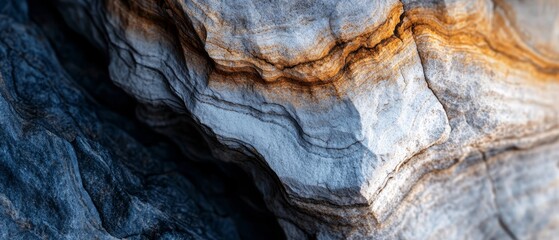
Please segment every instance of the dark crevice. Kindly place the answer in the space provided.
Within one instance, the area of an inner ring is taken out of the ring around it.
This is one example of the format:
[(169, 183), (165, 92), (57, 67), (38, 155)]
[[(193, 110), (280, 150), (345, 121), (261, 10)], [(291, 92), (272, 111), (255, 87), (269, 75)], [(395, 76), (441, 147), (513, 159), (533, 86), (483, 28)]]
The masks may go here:
[(498, 204), (497, 197), (497, 191), (495, 185), (494, 180), (490, 172), (487, 153), (480, 150), (485, 166), (487, 177), (491, 187), (490, 187), (492, 195), (493, 203), (496, 209), (497, 218), (499, 226), (503, 229), (503, 230), (511, 239), (516, 240), (518, 239), (511, 229), (508, 226), (504, 220), (501, 213), (500, 208)]
[[(86, 39), (72, 30), (67, 26), (51, 1), (29, 0), (29, 15), (34, 23), (38, 25), (54, 49), (58, 60), (72, 80), (90, 96), (92, 101), (105, 110), (95, 112), (99, 118), (123, 129), (134, 139), (150, 149), (164, 149), (164, 151), (156, 150), (151, 153), (161, 156), (174, 164), (175, 168), (163, 172), (173, 172), (185, 177), (213, 204), (217, 204), (220, 210), (212, 213), (230, 217), (234, 220), (234, 224), (242, 239), (281, 239), (285, 237), (275, 217), (264, 204), (263, 197), (256, 187), (251, 177), (239, 167), (231, 163), (220, 163), (196, 161), (185, 156), (177, 145), (167, 137), (154, 131), (148, 126), (137, 119), (136, 114), (137, 101), (115, 85), (110, 79), (108, 71), (109, 60), (103, 50), (97, 49)], [(210, 154), (208, 145), (194, 130), (185, 125), (185, 130), (181, 132), (198, 141), (198, 146), (204, 154)], [(158, 176), (157, 172), (143, 176), (148, 180)], [(95, 195), (89, 192), (93, 200), (95, 201)], [(211, 187), (207, 184), (217, 184)]]
[[(404, 8), (403, 10), (399, 17), (399, 21), (394, 28), (393, 33), (394, 36), (401, 40), (402, 40), (400, 33), (400, 28), (404, 22), (405, 12)], [(402, 7), (403, 9), (403, 5), (402, 3)]]

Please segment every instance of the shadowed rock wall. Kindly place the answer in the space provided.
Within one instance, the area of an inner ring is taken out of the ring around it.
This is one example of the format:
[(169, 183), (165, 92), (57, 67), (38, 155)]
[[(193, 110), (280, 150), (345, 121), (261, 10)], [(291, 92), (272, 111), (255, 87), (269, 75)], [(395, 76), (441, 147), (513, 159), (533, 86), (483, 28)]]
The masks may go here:
[(105, 55), (68, 29), (54, 7), (42, 1), (0, 1), (0, 149), (0, 239), (151, 239), (155, 238), (178, 239), (214, 239), (281, 238), (282, 234), (274, 218), (263, 205), (261, 198), (248, 178), (239, 169), (229, 166), (226, 173), (214, 165), (195, 163), (184, 155), (168, 140), (134, 119), (135, 101), (111, 83), (108, 75)]
[(232, 163), (250, 173), (252, 180), (289, 238), (420, 238), (547, 238), (557, 234), (559, 210), (554, 204), (558, 196), (559, 164), (559, 2), (551, 0), (525, 1), (478, 0), (426, 1), (419, 0), (347, 1), (173, 0), (151, 1), (53, 0), (67, 24), (107, 55), (110, 80), (141, 103), (135, 113), (141, 121), (174, 141), (185, 156), (205, 162)]

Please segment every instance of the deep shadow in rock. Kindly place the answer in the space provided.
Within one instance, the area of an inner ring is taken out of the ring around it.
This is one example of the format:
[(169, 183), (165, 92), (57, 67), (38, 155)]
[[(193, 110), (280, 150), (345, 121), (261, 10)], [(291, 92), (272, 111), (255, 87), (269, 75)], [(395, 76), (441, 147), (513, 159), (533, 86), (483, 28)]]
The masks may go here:
[[(139, 142), (160, 159), (167, 162), (160, 164), (176, 167), (164, 171), (163, 175), (167, 174), (171, 175), (177, 173), (191, 182), (196, 190), (202, 192), (208, 202), (195, 204), (208, 205), (218, 214), (232, 218), (234, 226), (242, 239), (258, 238), (284, 238), (283, 233), (273, 215), (266, 209), (261, 195), (248, 175), (234, 165), (225, 163), (219, 167), (212, 163), (192, 161), (186, 158), (174, 144), (165, 137), (153, 131), (147, 126), (136, 119), (135, 112), (137, 102), (116, 86), (110, 81), (107, 69), (108, 60), (102, 50), (96, 49), (85, 39), (67, 27), (61, 17), (49, 2), (37, 0), (29, 0), (29, 10), (32, 21), (39, 26), (43, 34), (47, 37), (57, 56), (58, 60), (68, 75), (74, 81), (90, 96), (92, 101), (100, 105), (106, 110), (96, 112), (98, 118), (121, 128), (135, 140)], [(126, 195), (116, 194), (124, 199), (103, 199), (101, 191), (97, 195), (95, 186), (90, 186), (90, 193), (97, 208), (101, 208), (101, 218), (111, 216), (110, 207), (119, 207), (119, 201), (130, 201)], [(77, 139), (72, 144), (82, 161), (94, 157), (88, 149), (91, 144), (84, 140)], [(89, 171), (81, 170), (86, 182), (99, 176), (86, 173), (96, 173), (96, 166), (79, 164), (81, 169), (89, 168)], [(108, 229), (119, 233), (119, 229), (128, 227), (112, 219), (104, 219), (114, 224), (104, 227)], [(175, 199), (169, 198), (170, 205), (179, 204), (187, 199)], [(146, 175), (145, 181), (149, 182), (160, 177)], [(135, 191), (143, 191), (148, 195), (154, 193), (147, 190), (134, 187)], [(113, 209), (117, 217), (125, 213), (118, 213), (119, 209)], [(161, 206), (161, 211), (174, 209)], [(158, 236), (155, 231), (149, 236)], [(164, 225), (154, 229), (165, 229)], [(122, 139), (122, 144), (126, 144), (126, 139)], [(123, 146), (123, 151), (131, 151)], [(151, 184), (144, 182), (143, 187)], [(172, 186), (181, 186), (180, 182)], [(178, 193), (185, 189), (177, 189)], [(134, 166), (129, 167), (134, 171)]]

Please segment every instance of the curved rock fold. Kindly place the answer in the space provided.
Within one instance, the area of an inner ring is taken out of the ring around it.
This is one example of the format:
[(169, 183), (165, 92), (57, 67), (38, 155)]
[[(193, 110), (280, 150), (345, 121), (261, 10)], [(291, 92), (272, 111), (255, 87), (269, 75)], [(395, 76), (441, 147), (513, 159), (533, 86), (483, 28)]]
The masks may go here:
[[(136, 115), (155, 130), (172, 138), (186, 153), (201, 159), (235, 163), (249, 173), (289, 238), (494, 238), (545, 238), (558, 233), (556, 214), (559, 210), (553, 203), (559, 194), (558, 181), (559, 95), (559, 2), (550, 0), (526, 1), (478, 0), (415, 0), (351, 1), (178, 0), (148, 1), (54, 0), (69, 26), (108, 53), (110, 80), (142, 103)], [(198, 144), (191, 135), (199, 135), (209, 147), (211, 157), (196, 152)]]

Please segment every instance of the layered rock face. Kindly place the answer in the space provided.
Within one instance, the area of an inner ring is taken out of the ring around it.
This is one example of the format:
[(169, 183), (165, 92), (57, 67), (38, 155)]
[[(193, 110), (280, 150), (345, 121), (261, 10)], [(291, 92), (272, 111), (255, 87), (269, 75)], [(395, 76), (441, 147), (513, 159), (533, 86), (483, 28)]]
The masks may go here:
[(404, 238), (409, 239), (446, 238), (551, 238), (559, 233), (559, 139), (559, 2), (551, 0), (525, 1), (408, 0), (350, 1), (170, 0), (160, 1), (138, 0), (55, 0), (57, 8), (71, 27), (108, 54), (110, 79), (143, 104), (136, 112), (139, 118), (156, 130), (172, 138), (189, 157), (205, 161), (233, 162), (249, 172), (287, 236), (291, 238)]
[[(351, 237), (439, 238), (467, 236), (473, 238), (550, 236), (557, 232), (555, 198), (559, 192), (555, 184), (558, 176), (556, 138), (558, 133), (559, 91), (559, 6), (556, 1), (525, 2), (521, 1), (228, 1), (83, 1), (59, 1), (59, 8), (72, 26), (109, 52), (111, 78), (120, 86), (148, 106), (140, 115), (155, 127), (172, 136), (173, 129), (189, 123), (198, 127), (220, 159), (239, 163), (252, 172), (289, 237)], [(166, 107), (181, 116), (163, 117)], [(186, 137), (174, 136), (181, 142)]]
[(104, 61), (95, 58), (100, 53), (81, 39), (62, 28), (63, 19), (56, 19), (42, 0), (28, 4), (24, 1), (0, 1), (0, 239), (236, 239), (281, 237), (282, 232), (273, 217), (251, 192), (250, 182), (242, 180), (233, 167), (228, 167), (228, 174), (222, 174), (212, 166), (192, 163), (165, 138), (150, 131), (148, 127), (130, 118), (129, 109), (134, 112), (133, 100), (126, 98), (126, 94), (110, 84)]

